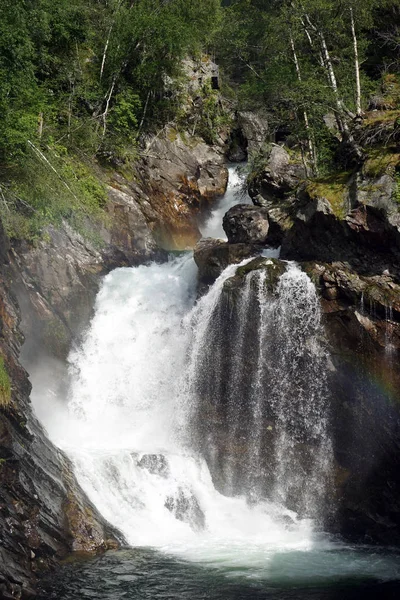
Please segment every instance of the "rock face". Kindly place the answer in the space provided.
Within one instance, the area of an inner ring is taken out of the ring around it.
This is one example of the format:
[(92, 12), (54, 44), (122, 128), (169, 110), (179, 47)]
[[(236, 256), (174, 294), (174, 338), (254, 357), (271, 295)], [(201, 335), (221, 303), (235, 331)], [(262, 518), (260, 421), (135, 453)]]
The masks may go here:
[(278, 198), (282, 199), (287, 195), (293, 193), (301, 181), (305, 179), (306, 175), (304, 167), (298, 159), (292, 159), (286, 149), (279, 145), (272, 144), (264, 169), (250, 186), (249, 192), (252, 197), (255, 204), (261, 206), (268, 206), (270, 203), (275, 204)]
[(329, 339), (334, 369), (331, 375), (332, 397), (332, 427), (336, 465), (335, 492), (339, 508), (331, 527), (353, 541), (365, 541), (386, 544), (399, 544), (400, 508), (400, 405), (400, 375), (398, 368), (400, 349), (400, 321), (399, 317), (400, 287), (391, 276), (360, 276), (348, 264), (340, 263), (327, 264), (311, 263), (305, 267), (320, 289), (326, 330)]
[(261, 208), (244, 204), (238, 204), (230, 209), (225, 215), (223, 219), (223, 227), (227, 236), (229, 243), (235, 244), (239, 243), (250, 244), (266, 244), (268, 239), (269, 225), (268, 212), (265, 208)]
[(11, 385), (10, 398), (0, 404), (0, 595), (4, 598), (28, 598), (34, 594), (35, 573), (52, 565), (54, 561), (72, 550), (95, 551), (118, 546), (115, 535), (81, 491), (74, 478), (69, 460), (51, 444), (42, 428), (32, 413), (29, 398), (31, 388), (27, 373), (21, 366), (18, 359), (23, 338), (19, 329), (20, 314), (14, 297), (9, 291), (7, 256), (7, 243), (0, 225), (0, 278), (1, 314), (0, 350)]
[(228, 175), (221, 153), (199, 140), (169, 129), (161, 135), (148, 140), (143, 160), (137, 165), (135, 173), (113, 172), (110, 176), (107, 207), (108, 218), (101, 224), (88, 222), (87, 227), (93, 241), (89, 241), (65, 224), (60, 229), (48, 228), (46, 238), (33, 246), (22, 243), (13, 246), (13, 288), (22, 309), (22, 329), (26, 337), (25, 356), (29, 355), (33, 342), (36, 356), (40, 355), (39, 351), (64, 359), (68, 353), (73, 339), (80, 335), (90, 318), (100, 278), (113, 268), (135, 265), (165, 258), (167, 250), (192, 248), (200, 237), (197, 222), (199, 214), (217, 197), (225, 192)]
[(247, 258), (255, 256), (259, 253), (259, 248), (253, 245), (240, 243), (232, 244), (211, 238), (207, 238), (199, 241), (194, 250), (194, 259), (199, 270), (198, 275), (200, 286), (200, 292), (204, 291), (218, 278), (228, 265), (233, 264), (237, 264)]
[(236, 114), (236, 125), (232, 131), (227, 154), (228, 159), (233, 162), (240, 162), (245, 161), (247, 157), (259, 151), (265, 142), (269, 133), (268, 116), (261, 112), (256, 113), (254, 112), (243, 111)]
[(168, 250), (192, 248), (200, 237), (197, 221), (200, 211), (206, 208), (217, 197), (225, 192), (228, 180), (228, 172), (225, 166), (223, 154), (199, 139), (169, 128), (164, 135), (150, 138), (146, 145), (143, 162), (139, 169), (138, 178), (140, 188), (147, 198), (145, 206), (143, 200), (138, 199), (147, 222), (150, 224), (155, 240), (160, 247)]

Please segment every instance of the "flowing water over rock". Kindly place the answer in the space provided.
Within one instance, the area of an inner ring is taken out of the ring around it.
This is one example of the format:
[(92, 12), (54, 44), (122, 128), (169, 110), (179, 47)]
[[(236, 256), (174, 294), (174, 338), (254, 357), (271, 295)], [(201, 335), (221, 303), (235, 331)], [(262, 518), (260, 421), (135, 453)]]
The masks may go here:
[[(327, 582), (341, 576), (378, 580), (395, 580), (400, 571), (393, 560), (384, 561), (335, 543), (320, 531), (327, 504), (331, 471), (327, 375), (330, 361), (324, 346), (318, 298), (312, 282), (297, 266), (265, 258), (259, 269), (247, 271), (249, 260), (228, 267), (205, 295), (196, 302), (196, 268), (190, 253), (164, 263), (115, 270), (106, 277), (97, 298), (94, 317), (82, 345), (70, 354), (69, 412), (61, 426), (49, 423), (50, 436), (71, 456), (79, 482), (103, 515), (121, 531), (130, 546), (155, 548), (164, 555), (190, 561), (229, 577), (303, 584), (328, 575)], [(175, 594), (134, 595), (131, 587), (132, 597), (173, 598)], [(219, 598), (232, 596), (205, 595), (199, 590), (198, 598)], [(180, 564), (169, 561), (168, 569)]]

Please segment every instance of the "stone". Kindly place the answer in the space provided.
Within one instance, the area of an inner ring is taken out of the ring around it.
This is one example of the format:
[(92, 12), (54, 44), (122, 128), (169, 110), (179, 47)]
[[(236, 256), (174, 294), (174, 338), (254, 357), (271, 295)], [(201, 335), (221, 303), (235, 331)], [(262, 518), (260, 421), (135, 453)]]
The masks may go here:
[(164, 505), (170, 512), (174, 514), (175, 518), (179, 520), (187, 523), (196, 531), (200, 531), (204, 529), (205, 525), (205, 517), (197, 499), (191, 491), (183, 490), (181, 487), (174, 496), (167, 497)]
[(32, 411), (30, 400), (31, 385), (27, 373), (18, 361), (23, 339), (20, 330), (20, 308), (10, 290), (10, 266), (5, 254), (1, 252), (8, 245), (0, 228), (0, 253), (4, 262), (0, 262), (0, 312), (1, 322), (0, 353), (4, 357), (12, 384), (11, 402), (6, 411), (0, 408), (0, 540), (0, 570), (2, 597), (18, 597), (27, 598), (33, 596), (37, 578), (36, 572), (54, 566), (57, 560), (75, 548), (88, 551), (107, 550), (107, 538), (119, 546), (118, 537), (90, 502), (79, 486), (72, 472), (72, 465), (65, 455), (52, 444)]
[(247, 143), (247, 153), (252, 154), (258, 152), (266, 141), (269, 131), (268, 117), (265, 113), (258, 111), (259, 112), (249, 111), (240, 111), (238, 114), (238, 124)]
[[(294, 192), (299, 184), (306, 178), (306, 174), (304, 166), (299, 159), (292, 159), (285, 148), (277, 144), (273, 144), (266, 162), (265, 166), (261, 172), (250, 184), (249, 193), (252, 198), (257, 198), (256, 202), (269, 205), (274, 204), (279, 200), (283, 199), (289, 194)], [(260, 200), (260, 195), (264, 200)]]
[(169, 467), (168, 462), (165, 456), (160, 454), (144, 454), (138, 462), (138, 467), (144, 468), (152, 474), (155, 474), (165, 478), (169, 475)]
[(218, 278), (228, 265), (233, 264), (237, 264), (245, 259), (259, 254), (260, 248), (253, 245), (245, 244), (230, 244), (221, 240), (216, 240), (212, 238), (204, 238), (199, 241), (194, 250), (194, 259), (199, 270), (198, 275), (199, 282), (204, 286), (209, 286)]
[(245, 204), (238, 204), (230, 209), (225, 215), (223, 219), (223, 227), (227, 236), (229, 243), (234, 244), (238, 243), (247, 244), (266, 244), (268, 236), (269, 228), (268, 211), (267, 209)]

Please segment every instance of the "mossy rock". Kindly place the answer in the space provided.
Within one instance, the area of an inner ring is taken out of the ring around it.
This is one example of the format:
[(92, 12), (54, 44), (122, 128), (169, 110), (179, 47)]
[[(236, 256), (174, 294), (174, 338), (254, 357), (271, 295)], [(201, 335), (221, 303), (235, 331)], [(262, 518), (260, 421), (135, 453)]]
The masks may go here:
[(363, 167), (363, 174), (367, 177), (377, 178), (386, 174), (394, 176), (396, 172), (400, 170), (400, 153), (384, 147), (376, 148), (370, 151), (367, 159)]
[(0, 408), (6, 408), (10, 406), (11, 400), (11, 384), (9, 376), (4, 362), (4, 358), (0, 355)]
[(266, 271), (267, 275), (265, 282), (265, 288), (268, 293), (274, 293), (280, 278), (286, 271), (286, 263), (277, 259), (262, 257), (257, 257), (245, 265), (242, 266), (237, 269), (235, 276), (227, 280), (224, 285), (224, 291), (232, 291), (242, 287), (243, 281), (246, 277), (249, 274), (256, 271)]
[(349, 202), (349, 188), (351, 181), (351, 173), (347, 171), (345, 172), (337, 173), (330, 176), (314, 180), (309, 182), (306, 187), (306, 191), (312, 200), (316, 200), (320, 198), (326, 199), (329, 203), (335, 216), (340, 219), (344, 219), (349, 211), (350, 207)]

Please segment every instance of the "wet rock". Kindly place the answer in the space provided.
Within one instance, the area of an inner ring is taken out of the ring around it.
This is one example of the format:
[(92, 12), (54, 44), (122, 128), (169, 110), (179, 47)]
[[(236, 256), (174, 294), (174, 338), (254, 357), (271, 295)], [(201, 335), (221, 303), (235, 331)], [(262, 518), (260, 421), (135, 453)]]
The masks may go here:
[(152, 454), (147, 454), (142, 456), (138, 462), (138, 466), (146, 469), (152, 474), (160, 475), (162, 477), (168, 477), (169, 473), (169, 467), (167, 459), (164, 455)]
[(164, 505), (170, 512), (174, 514), (175, 518), (179, 520), (187, 523), (196, 531), (204, 530), (205, 524), (205, 517), (197, 499), (192, 492), (181, 489), (180, 488), (179, 491), (173, 496), (167, 498)]
[(209, 206), (212, 201), (225, 192), (228, 180), (228, 172), (225, 166), (223, 154), (215, 147), (210, 146), (200, 139), (170, 127), (166, 129), (164, 135), (150, 137), (146, 144), (143, 161), (139, 167), (138, 178), (141, 190), (145, 193), (154, 215), (153, 220), (152, 231), (159, 246), (168, 250), (192, 248), (200, 237), (197, 221), (200, 212)]
[(267, 242), (269, 229), (268, 210), (263, 208), (252, 206), (245, 204), (238, 204), (230, 209), (225, 215), (223, 219), (223, 227), (228, 238), (228, 242), (232, 244), (240, 243), (245, 244), (266, 244)]
[(277, 259), (262, 257), (257, 257), (249, 262), (245, 265), (238, 268), (233, 278), (228, 279), (225, 283), (225, 289), (240, 279), (242, 280), (241, 285), (243, 282), (243, 278), (247, 276), (250, 273), (257, 271), (264, 271), (266, 274), (265, 283), (264, 283), (266, 291), (270, 293), (275, 293), (278, 282), (281, 276), (286, 272), (287, 264), (283, 261)]
[(199, 241), (194, 250), (194, 259), (199, 270), (198, 277), (200, 282), (203, 286), (207, 286), (213, 283), (225, 269), (228, 265), (239, 263), (246, 258), (257, 255), (260, 251), (259, 247), (248, 244), (230, 244), (221, 240), (216, 240), (212, 238), (206, 238)]
[(338, 505), (330, 527), (352, 541), (387, 544), (399, 544), (400, 504), (398, 500), (400, 491), (400, 406), (398, 402), (400, 395), (400, 374), (397, 367), (400, 356), (400, 287), (388, 273), (370, 276), (360, 275), (348, 263), (312, 264), (303, 265), (321, 292), (325, 329), (329, 342), (333, 368), (329, 375), (332, 394), (331, 416), (333, 446), (336, 464), (336, 473), (333, 493)]

